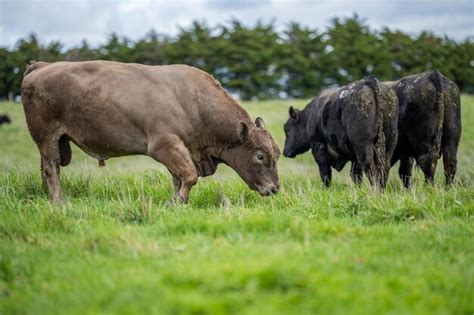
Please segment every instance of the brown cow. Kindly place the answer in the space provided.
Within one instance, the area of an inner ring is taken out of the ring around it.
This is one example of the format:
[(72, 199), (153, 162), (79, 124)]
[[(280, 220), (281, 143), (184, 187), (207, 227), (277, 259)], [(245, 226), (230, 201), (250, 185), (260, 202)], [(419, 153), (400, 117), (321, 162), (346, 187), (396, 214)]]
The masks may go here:
[(187, 203), (190, 190), (200, 177), (214, 174), (219, 163), (225, 163), (237, 172), (250, 188), (265, 196), (275, 193), (279, 190), (277, 164), (280, 153), (278, 147), (265, 127), (262, 119), (258, 118), (253, 122), (248, 114), (221, 86), (212, 76), (198, 69), (184, 65), (150, 66), (103, 61), (59, 62), (55, 63), (33, 62), (27, 68), (22, 84), (22, 100), (29, 130), (40, 151), (43, 186), (48, 186), (50, 198), (56, 201), (62, 200), (59, 178), (60, 166), (67, 166), (71, 160), (70, 140), (91, 156), (98, 159), (101, 165), (107, 158), (131, 155), (147, 155), (164, 164), (172, 175), (175, 192), (174, 199)]

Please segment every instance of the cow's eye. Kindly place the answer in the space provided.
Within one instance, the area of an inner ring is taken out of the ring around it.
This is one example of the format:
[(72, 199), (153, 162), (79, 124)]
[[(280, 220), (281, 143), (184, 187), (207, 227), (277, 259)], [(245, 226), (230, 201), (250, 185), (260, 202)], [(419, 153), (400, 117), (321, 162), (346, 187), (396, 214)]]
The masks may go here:
[(264, 159), (264, 156), (261, 154), (257, 154), (257, 159), (261, 161), (265, 160)]

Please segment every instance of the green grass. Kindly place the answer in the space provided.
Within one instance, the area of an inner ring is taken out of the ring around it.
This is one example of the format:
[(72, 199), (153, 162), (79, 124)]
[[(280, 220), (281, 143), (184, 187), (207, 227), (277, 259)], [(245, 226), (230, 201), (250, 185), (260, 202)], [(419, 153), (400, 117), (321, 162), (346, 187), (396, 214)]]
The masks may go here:
[[(0, 111), (9, 113), (14, 123), (0, 128), (0, 314), (94, 314), (98, 313), (141, 314), (421, 314), (473, 314), (474, 310), (474, 132), (474, 97), (463, 96), (463, 133), (459, 155), (459, 173), (455, 187), (445, 189), (440, 165), (434, 187), (424, 185), (421, 172), (417, 169), (412, 190), (403, 190), (393, 168), (387, 193), (375, 192), (367, 183), (356, 189), (350, 182), (347, 169), (334, 176), (334, 186), (323, 190), (313, 158), (308, 153), (293, 160), (282, 157), (279, 164), (282, 189), (277, 196), (263, 198), (253, 192), (228, 168), (221, 167), (215, 176), (200, 180), (191, 193), (189, 205), (171, 206), (171, 177), (156, 163), (147, 157), (131, 157), (107, 161), (106, 168), (99, 168), (97, 162), (74, 148), (72, 164), (62, 170), (62, 185), (67, 201), (63, 206), (50, 203), (40, 184), (38, 152), (27, 131), (21, 107), (17, 104), (0, 103)], [(264, 118), (280, 146), (283, 142), (282, 124), (286, 119), (289, 104), (304, 107), (305, 101), (245, 103), (254, 118), (259, 115)]]

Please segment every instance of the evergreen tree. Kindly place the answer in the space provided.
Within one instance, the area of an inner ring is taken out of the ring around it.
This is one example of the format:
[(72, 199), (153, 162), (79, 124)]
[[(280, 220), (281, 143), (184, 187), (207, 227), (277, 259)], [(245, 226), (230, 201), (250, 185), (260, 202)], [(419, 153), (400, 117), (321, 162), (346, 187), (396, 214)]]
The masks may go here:
[(364, 77), (370, 74), (373, 74), (382, 79), (392, 77), (392, 68), (390, 64), (390, 54), (387, 46), (381, 38), (372, 32), (362, 19), (355, 15), (352, 18), (342, 19), (334, 18), (327, 32), (329, 36), (327, 49), (332, 67), (330, 77), (334, 79), (337, 84), (342, 85)]
[(278, 97), (279, 89), (278, 81), (281, 77), (278, 57), (277, 53), (281, 46), (279, 34), (274, 29), (273, 23), (265, 24), (259, 21), (254, 27), (247, 27), (236, 20), (232, 20), (229, 26), (221, 26), (216, 54), (219, 58), (217, 63), (221, 68), (216, 70), (218, 77), (231, 92), (238, 93), (242, 99), (258, 98), (258, 99)]
[(303, 27), (297, 23), (291, 23), (284, 32), (284, 42), (278, 53), (279, 67), (281, 68), (283, 75), (280, 82), (281, 88), (287, 96), (296, 98), (305, 97), (310, 97), (316, 95), (326, 84), (325, 80), (328, 76), (328, 69), (330, 68), (328, 56), (325, 51), (326, 47), (323, 34), (319, 34), (317, 30)]
[(463, 92), (474, 93), (474, 43), (472, 38), (459, 42), (427, 32), (423, 32), (415, 36), (385, 28), (380, 31), (371, 30), (364, 20), (355, 15), (348, 18), (335, 18), (324, 32), (302, 26), (297, 23), (290, 23), (281, 33), (276, 30), (273, 22), (265, 23), (259, 22), (252, 26), (247, 26), (236, 20), (211, 28), (204, 22), (195, 21), (190, 27), (180, 29), (176, 37), (172, 38), (161, 35), (152, 30), (139, 40), (133, 41), (114, 33), (110, 35), (105, 43), (95, 48), (85, 40), (78, 46), (66, 49), (58, 40), (42, 45), (34, 33), (20, 40), (13, 48), (0, 48), (0, 98), (12, 98), (20, 94), (20, 88), (26, 66), (32, 60), (52, 62), (60, 60), (78, 61), (102, 59), (153, 65), (168, 64), (186, 64), (197, 67), (212, 74), (229, 90), (243, 99), (289, 97), (313, 97), (323, 88), (345, 84), (372, 73), (382, 80), (392, 80), (415, 73), (437, 69), (456, 82)]

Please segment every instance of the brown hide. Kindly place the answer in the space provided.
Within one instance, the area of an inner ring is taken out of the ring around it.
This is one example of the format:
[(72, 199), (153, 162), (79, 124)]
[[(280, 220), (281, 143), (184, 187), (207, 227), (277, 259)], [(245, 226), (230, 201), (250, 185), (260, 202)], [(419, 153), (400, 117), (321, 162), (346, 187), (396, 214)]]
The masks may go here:
[(190, 188), (196, 183), (198, 177), (214, 174), (218, 163), (225, 163), (232, 167), (252, 189), (257, 190), (263, 195), (275, 193), (278, 189), (277, 161), (279, 156), (279, 149), (260, 119), (254, 123), (248, 114), (221, 86), (212, 76), (198, 69), (184, 65), (150, 66), (103, 61), (81, 62), (33, 63), (28, 66), (22, 85), (22, 99), (29, 130), (41, 153), (43, 182), (48, 186), (51, 198), (58, 201), (62, 198), (59, 186), (59, 166), (68, 164), (71, 159), (69, 141), (73, 142), (90, 155), (98, 159), (101, 165), (107, 158), (131, 155), (148, 155), (166, 166), (172, 175), (176, 193), (175, 197), (187, 203)]

